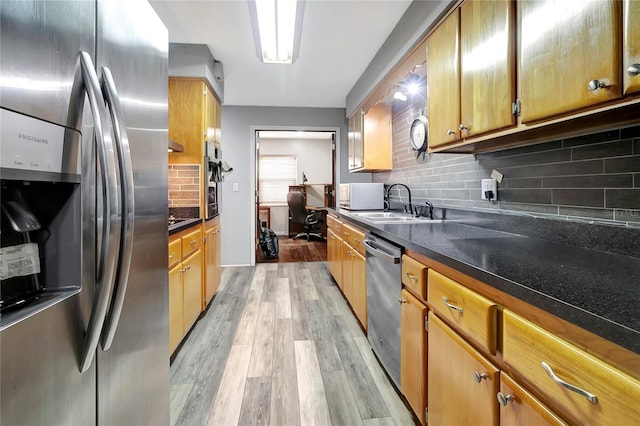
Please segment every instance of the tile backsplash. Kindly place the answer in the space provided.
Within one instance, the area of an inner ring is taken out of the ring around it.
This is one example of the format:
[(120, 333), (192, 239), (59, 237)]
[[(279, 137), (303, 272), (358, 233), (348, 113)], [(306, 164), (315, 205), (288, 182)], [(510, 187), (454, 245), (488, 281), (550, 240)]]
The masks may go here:
[[(393, 171), (374, 173), (372, 181), (387, 183), (401, 182), (410, 186), (413, 198), (420, 203), (427, 199), (437, 206), (519, 212), (569, 219), (582, 219), (640, 226), (640, 126), (618, 129), (484, 154), (427, 154), (418, 158), (409, 141), (409, 129), (412, 121), (424, 111), (424, 102), (393, 102)], [(505, 179), (498, 186), (498, 200), (494, 202), (481, 200), (481, 179), (488, 178), (494, 169), (503, 174)], [(405, 190), (398, 188), (392, 192), (392, 198), (407, 201)]]
[(200, 178), (200, 165), (196, 164), (170, 164), (168, 167), (168, 193), (169, 207), (199, 207), (201, 185)]

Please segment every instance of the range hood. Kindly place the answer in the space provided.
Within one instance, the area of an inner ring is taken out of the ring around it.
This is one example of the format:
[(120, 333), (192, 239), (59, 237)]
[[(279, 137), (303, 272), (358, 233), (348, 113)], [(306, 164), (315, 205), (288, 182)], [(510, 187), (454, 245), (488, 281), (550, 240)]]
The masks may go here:
[(169, 139), (168, 146), (168, 152), (183, 152), (184, 150), (184, 146), (174, 141), (170, 140)]

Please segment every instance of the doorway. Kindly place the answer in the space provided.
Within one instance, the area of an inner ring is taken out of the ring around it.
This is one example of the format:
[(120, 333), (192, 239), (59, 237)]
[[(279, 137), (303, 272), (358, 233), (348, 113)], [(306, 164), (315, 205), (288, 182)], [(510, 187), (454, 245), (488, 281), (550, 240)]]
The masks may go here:
[[(277, 262), (326, 261), (326, 207), (335, 207), (335, 174), (337, 130), (255, 130), (255, 212), (256, 222), (255, 257), (256, 263)], [(292, 220), (287, 201), (287, 194), (292, 191), (304, 193), (305, 208), (319, 219), (313, 231), (324, 238), (312, 237), (307, 240), (305, 226)], [(278, 237), (278, 256), (273, 259), (272, 254), (274, 234)]]

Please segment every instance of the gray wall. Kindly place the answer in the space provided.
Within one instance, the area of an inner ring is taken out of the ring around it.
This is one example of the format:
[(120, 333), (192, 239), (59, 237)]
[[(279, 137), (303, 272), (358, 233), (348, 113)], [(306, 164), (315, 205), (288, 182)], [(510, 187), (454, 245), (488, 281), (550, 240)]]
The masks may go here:
[(184, 77), (205, 78), (211, 87), (218, 96), (221, 102), (224, 100), (224, 79), (218, 80), (214, 75), (214, 59), (207, 45), (203, 44), (169, 43), (169, 76), (176, 77)]
[(444, 0), (414, 0), (410, 5), (354, 86), (346, 96), (346, 108), (347, 116), (351, 116), (353, 112), (375, 88), (382, 80), (401, 60), (405, 55), (417, 45), (438, 20), (441, 15), (456, 1)]
[[(417, 100), (414, 104), (395, 101), (393, 105), (393, 171), (373, 174), (373, 181), (387, 183), (402, 182), (409, 185), (416, 200), (423, 203), (426, 198), (435, 205), (467, 208), (518, 211), (566, 219), (595, 219), (617, 224), (630, 224), (640, 227), (640, 126), (614, 130), (490, 153), (476, 155), (439, 153), (417, 158), (409, 143), (409, 128), (412, 121), (424, 107), (424, 100)], [(488, 178), (493, 168), (504, 174), (504, 180), (498, 187), (498, 201), (491, 202), (480, 199), (480, 179)], [(392, 198), (407, 201), (405, 190), (393, 190)]]
[[(336, 172), (336, 182), (371, 182), (371, 174), (349, 174), (347, 170), (347, 125), (344, 108), (308, 108), (229, 106), (223, 105), (222, 112), (222, 156), (234, 169), (223, 184), (222, 199), (223, 211), (221, 215), (222, 235), (222, 264), (227, 266), (232, 265), (249, 265), (254, 257), (253, 237), (256, 225), (253, 190), (255, 186), (255, 151), (254, 130), (335, 130), (338, 134), (336, 162), (340, 166)], [(238, 185), (238, 192), (233, 191), (234, 183)]]

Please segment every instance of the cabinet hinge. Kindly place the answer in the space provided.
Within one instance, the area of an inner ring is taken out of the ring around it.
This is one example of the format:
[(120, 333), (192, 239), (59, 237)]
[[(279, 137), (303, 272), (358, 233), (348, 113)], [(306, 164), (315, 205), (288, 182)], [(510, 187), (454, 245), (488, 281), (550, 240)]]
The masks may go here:
[(429, 418), (428, 412), (428, 408), (425, 407), (425, 423), (429, 424), (428, 423), (428, 416)]
[(424, 325), (425, 331), (428, 331), (428, 317), (425, 316), (424, 321)]
[(521, 110), (521, 103), (519, 99), (516, 99), (512, 104), (512, 114), (516, 116), (516, 117), (520, 116)]

